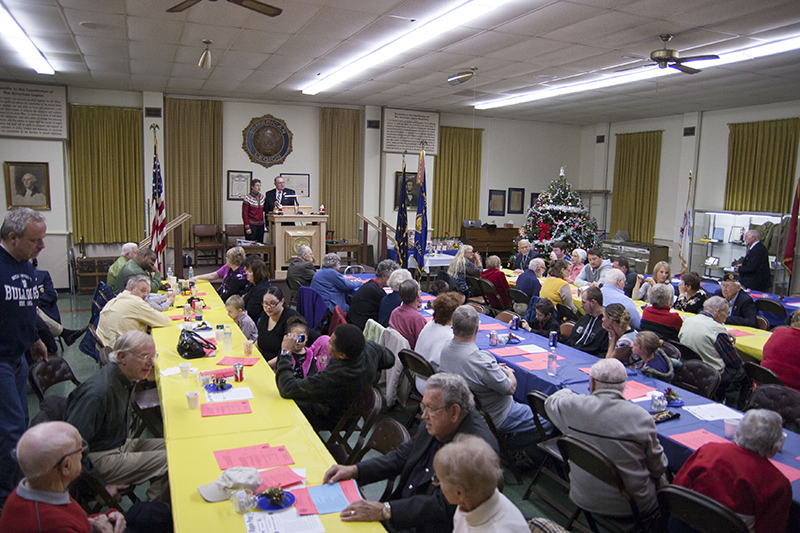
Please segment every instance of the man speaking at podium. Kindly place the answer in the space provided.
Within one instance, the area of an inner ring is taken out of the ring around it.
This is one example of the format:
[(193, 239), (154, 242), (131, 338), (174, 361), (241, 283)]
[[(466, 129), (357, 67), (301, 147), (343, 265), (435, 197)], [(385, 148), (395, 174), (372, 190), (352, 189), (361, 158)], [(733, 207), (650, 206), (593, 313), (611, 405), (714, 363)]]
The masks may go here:
[(285, 179), (279, 175), (274, 180), (275, 188), (266, 192), (266, 213), (268, 214), (273, 212), (276, 205), (290, 206), (294, 206), (298, 205), (296, 196), (296, 192), (292, 189), (285, 188)]

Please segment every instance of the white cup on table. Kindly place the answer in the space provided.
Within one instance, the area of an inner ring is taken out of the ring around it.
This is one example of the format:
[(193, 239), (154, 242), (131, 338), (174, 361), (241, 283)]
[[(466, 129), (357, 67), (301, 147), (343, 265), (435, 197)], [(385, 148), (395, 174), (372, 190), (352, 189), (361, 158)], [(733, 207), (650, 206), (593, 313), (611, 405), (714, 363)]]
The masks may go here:
[(254, 342), (250, 340), (244, 340), (243, 343), (243, 350), (244, 356), (248, 357), (252, 356)]
[(186, 393), (189, 410), (193, 410), (197, 409), (199, 402), (199, 391), (190, 391)]
[(178, 365), (180, 370), (181, 377), (184, 378), (189, 378), (190, 376), (191, 367), (191, 363), (185, 362), (187, 363), (181, 363)]

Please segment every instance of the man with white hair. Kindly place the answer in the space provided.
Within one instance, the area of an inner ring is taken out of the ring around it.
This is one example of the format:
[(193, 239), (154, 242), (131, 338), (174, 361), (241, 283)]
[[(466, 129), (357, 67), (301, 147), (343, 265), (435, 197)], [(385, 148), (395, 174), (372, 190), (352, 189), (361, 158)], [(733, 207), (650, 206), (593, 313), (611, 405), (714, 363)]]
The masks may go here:
[(136, 275), (129, 278), (126, 284), (126, 289), (106, 304), (100, 314), (97, 330), (98, 337), (102, 340), (105, 346), (112, 348), (120, 335), (132, 330), (147, 332), (153, 327), (165, 327), (169, 325), (170, 321), (168, 317), (154, 309), (146, 300), (150, 292), (150, 278), (145, 275)]
[(700, 355), (701, 359), (721, 373), (722, 379), (718, 395), (724, 393), (727, 389), (731, 392), (746, 381), (743, 363), (724, 325), (728, 314), (728, 302), (722, 296), (714, 296), (705, 301), (702, 312), (695, 316), (687, 318), (683, 323), (679, 333), (679, 342), (691, 348)]
[(722, 288), (715, 295), (720, 296), (724, 296), (728, 303), (728, 315), (725, 321), (726, 324), (735, 325), (741, 325), (756, 328), (758, 327), (757, 319), (758, 311), (752, 298), (741, 286), (738, 275), (734, 273), (725, 273), (720, 284)]
[(781, 448), (783, 441), (782, 418), (777, 412), (760, 409), (748, 410), (738, 426), (733, 443), (709, 443), (702, 446), (689, 457), (675, 477), (674, 483), (710, 497), (735, 512), (745, 523), (751, 532), (768, 533), (787, 530), (787, 524), (792, 497), (791, 482), (769, 461)]
[(518, 252), (513, 258), (513, 264), (515, 273), (518, 274), (522, 273), (523, 269), (527, 268), (533, 259), (540, 256), (539, 252), (532, 249), (530, 241), (527, 239), (520, 239), (517, 244)]
[(758, 291), (769, 292), (772, 286), (772, 282), (768, 252), (766, 247), (760, 241), (760, 234), (756, 229), (752, 229), (745, 233), (745, 242), (747, 246), (746, 254), (740, 265), (734, 267), (740, 276), (742, 285), (747, 288)]
[(87, 446), (76, 428), (65, 422), (56, 421), (41, 423), (27, 430), (20, 439), (16, 448), (16, 457), (25, 476), (10, 495), (0, 517), (0, 531), (14, 531), (18, 533), (57, 531), (90, 531), (120, 533), (125, 530), (126, 522), (122, 514), (113, 508), (106, 513), (88, 518), (83, 510), (67, 491), (70, 483), (80, 475), (82, 467), (81, 457)]
[(116, 282), (117, 277), (119, 273), (129, 260), (133, 259), (138, 255), (139, 249), (137, 243), (129, 242), (122, 245), (120, 257), (115, 261), (109, 269), (107, 277), (107, 284), (113, 288)]
[(153, 370), (158, 355), (152, 337), (142, 331), (129, 331), (118, 338), (109, 357), (110, 362), (76, 388), (67, 398), (64, 420), (76, 427), (88, 445), (87, 459), (93, 464), (94, 472), (104, 485), (116, 485), (139, 484), (149, 480), (150, 484), (146, 493), (149, 500), (169, 504), (169, 487), (167, 473), (167, 459), (164, 439), (129, 439), (128, 435), (131, 419), (132, 390), (136, 382), (146, 379)]
[(626, 295), (624, 291), (626, 276), (620, 269), (612, 268), (606, 272), (605, 282), (601, 288), (603, 296), (603, 303), (604, 307), (616, 303), (622, 304), (630, 314), (631, 318), (631, 325), (638, 330), (641, 322), (641, 315), (638, 308), (631, 298)]
[(4, 330), (0, 340), (0, 507), (14, 488), (16, 466), (9, 455), (28, 425), (28, 411), (27, 388), (28, 365), (24, 353), (29, 350), (33, 361), (47, 360), (47, 348), (39, 337), (36, 327), (36, 302), (39, 294), (34, 268), (29, 260), (36, 258), (45, 245), (46, 225), (43, 215), (29, 208), (20, 208), (8, 212), (0, 229), (0, 283), (2, 295), (0, 302), (0, 314)]
[(316, 271), (313, 263), (314, 257), (312, 249), (306, 245), (298, 246), (297, 255), (291, 262), (287, 271), (287, 279), (291, 279), (306, 287), (310, 285)]
[[(618, 359), (600, 359), (591, 367), (589, 385), (591, 395), (587, 396), (577, 394), (568, 389), (559, 390), (548, 398), (545, 404), (546, 410), (552, 421), (563, 433), (593, 445), (605, 454), (617, 467), (627, 489), (633, 496), (641, 513), (646, 515), (657, 510), (656, 490), (658, 481), (665, 472), (668, 462), (659, 441), (654, 421), (647, 411), (639, 405), (626, 401), (623, 396), (627, 377), (626, 369)], [(631, 515), (630, 506), (622, 495), (589, 473), (574, 465), (570, 465), (570, 499), (582, 508), (596, 514), (617, 517), (627, 517)]]
[(530, 298), (534, 296), (539, 296), (541, 288), (541, 283), (537, 277), (536, 268), (540, 261), (543, 266), (545, 262), (540, 258), (535, 258), (528, 262), (526, 270), (519, 275), (516, 282), (515, 289), (519, 290), (526, 294)]

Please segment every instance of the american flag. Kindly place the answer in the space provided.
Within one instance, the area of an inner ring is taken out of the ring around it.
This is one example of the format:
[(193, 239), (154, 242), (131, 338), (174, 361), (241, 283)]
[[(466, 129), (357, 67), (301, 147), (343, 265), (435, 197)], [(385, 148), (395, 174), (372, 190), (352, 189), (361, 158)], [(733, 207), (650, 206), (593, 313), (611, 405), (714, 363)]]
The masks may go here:
[(166, 220), (165, 207), (163, 197), (163, 183), (157, 149), (157, 140), (154, 136), (154, 149), (153, 180), (151, 206), (152, 219), (151, 232), (151, 248), (156, 254), (156, 261), (155, 266), (157, 270), (161, 270), (162, 262), (162, 254), (166, 247), (166, 237), (165, 230)]
[(692, 236), (692, 215), (690, 202), (692, 190), (692, 173), (690, 170), (689, 175), (689, 184), (684, 215), (681, 227), (679, 231), (679, 237), (678, 241), (679, 251), (679, 256), (681, 264), (681, 272), (687, 272), (690, 268), (690, 259)]

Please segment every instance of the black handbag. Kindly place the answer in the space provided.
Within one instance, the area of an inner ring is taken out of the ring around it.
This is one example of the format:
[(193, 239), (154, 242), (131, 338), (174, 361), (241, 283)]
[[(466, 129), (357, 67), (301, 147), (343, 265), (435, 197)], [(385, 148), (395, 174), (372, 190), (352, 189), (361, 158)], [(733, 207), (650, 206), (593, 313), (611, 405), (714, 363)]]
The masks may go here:
[(181, 333), (177, 347), (178, 352), (183, 358), (188, 359), (202, 358), (206, 356), (205, 349), (216, 349), (215, 345), (209, 342), (193, 331), (185, 328)]

